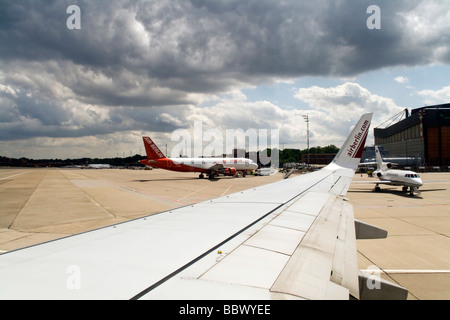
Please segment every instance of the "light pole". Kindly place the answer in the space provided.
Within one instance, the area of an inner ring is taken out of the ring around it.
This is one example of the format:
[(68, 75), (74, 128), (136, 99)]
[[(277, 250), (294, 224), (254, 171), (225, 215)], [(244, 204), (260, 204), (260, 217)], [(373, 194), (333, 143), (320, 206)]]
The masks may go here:
[(310, 163), (309, 146), (309, 118), (308, 114), (302, 116), (307, 124), (307, 167), (309, 170)]

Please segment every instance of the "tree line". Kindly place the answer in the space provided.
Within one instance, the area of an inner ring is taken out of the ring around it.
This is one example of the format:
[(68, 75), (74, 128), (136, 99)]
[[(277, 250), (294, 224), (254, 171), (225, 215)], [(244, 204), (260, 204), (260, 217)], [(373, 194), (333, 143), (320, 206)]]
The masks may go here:
[[(17, 167), (58, 167), (81, 166), (92, 164), (108, 164), (114, 167), (121, 167), (142, 166), (139, 161), (147, 157), (135, 154), (137, 155), (121, 158), (117, 157), (113, 158), (90, 158), (68, 159), (31, 159), (23, 157), (18, 159), (0, 156), (0, 166)], [(301, 163), (302, 155), (308, 153), (308, 149), (301, 150), (299, 149), (288, 149), (290, 148), (281, 150), (276, 149), (266, 150), (266, 154), (270, 157), (273, 152), (279, 152), (279, 161), (281, 167), (286, 163)], [(340, 149), (333, 145), (330, 145), (325, 147), (316, 146), (309, 149), (309, 154), (336, 154)], [(246, 156), (248, 157), (248, 152)]]

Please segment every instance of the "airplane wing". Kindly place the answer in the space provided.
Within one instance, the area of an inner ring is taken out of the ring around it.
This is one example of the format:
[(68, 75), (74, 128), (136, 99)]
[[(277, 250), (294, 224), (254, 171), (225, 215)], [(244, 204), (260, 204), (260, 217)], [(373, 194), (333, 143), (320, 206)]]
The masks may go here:
[(234, 299), (347, 299), (351, 296), (360, 298), (360, 275), (357, 268), (355, 230), (352, 207), (343, 197), (349, 186), (363, 148), (371, 118), (369, 114), (363, 116), (332, 163), (323, 170), (200, 203), (22, 249), (0, 255), (0, 299)]
[(207, 169), (207, 170), (217, 172), (224, 169), (224, 168), (223, 164), (219, 163), (217, 163), (212, 166), (208, 168)]

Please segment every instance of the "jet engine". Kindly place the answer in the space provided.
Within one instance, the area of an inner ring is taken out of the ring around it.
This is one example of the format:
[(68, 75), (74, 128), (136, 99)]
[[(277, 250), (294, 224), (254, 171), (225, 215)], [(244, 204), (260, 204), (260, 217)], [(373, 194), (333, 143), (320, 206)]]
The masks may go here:
[(227, 176), (232, 176), (236, 175), (236, 171), (237, 172), (235, 168), (224, 168), (224, 175)]

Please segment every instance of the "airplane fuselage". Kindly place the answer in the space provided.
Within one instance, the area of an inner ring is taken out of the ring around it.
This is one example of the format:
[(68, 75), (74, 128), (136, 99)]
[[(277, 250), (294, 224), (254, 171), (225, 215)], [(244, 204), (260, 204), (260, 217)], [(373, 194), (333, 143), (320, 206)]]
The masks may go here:
[(422, 186), (423, 182), (418, 174), (412, 171), (400, 170), (378, 170), (373, 173), (382, 181), (389, 181), (393, 185), (418, 188)]
[(161, 158), (163, 159), (150, 160), (146, 159), (141, 161), (143, 164), (158, 168), (181, 172), (190, 172), (209, 173), (214, 165), (223, 165), (224, 168), (233, 169), (240, 172), (251, 172), (257, 169), (258, 167), (252, 160), (244, 158)]

